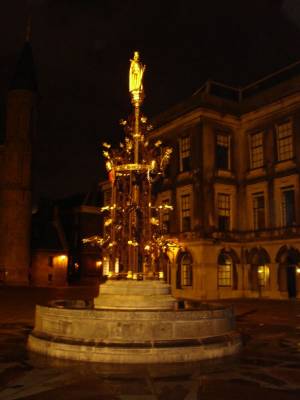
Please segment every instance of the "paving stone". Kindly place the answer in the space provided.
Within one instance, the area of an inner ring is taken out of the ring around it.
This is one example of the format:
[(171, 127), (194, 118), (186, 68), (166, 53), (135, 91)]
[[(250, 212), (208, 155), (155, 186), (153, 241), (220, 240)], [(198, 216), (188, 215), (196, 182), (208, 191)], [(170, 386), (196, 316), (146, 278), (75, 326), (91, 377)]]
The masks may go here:
[(170, 400), (217, 400), (264, 400), (268, 398), (275, 400), (300, 400), (300, 353), (290, 346), (281, 347), (281, 340), (291, 341), (299, 337), (296, 327), (299, 326), (300, 302), (279, 301), (253, 300), (232, 300), (222, 302), (226, 304), (233, 304), (240, 317), (236, 324), (244, 337), (244, 347), (241, 356), (210, 362), (173, 365), (146, 366), (116, 366), (79, 363), (43, 358), (27, 353), (25, 346), (27, 335), (33, 325), (35, 303), (46, 304), (49, 299), (58, 298), (77, 299), (90, 299), (94, 296), (92, 288), (75, 288), (55, 290), (0, 288), (0, 400), (63, 400), (67, 399), (78, 400), (120, 400), (124, 399), (139, 400)]

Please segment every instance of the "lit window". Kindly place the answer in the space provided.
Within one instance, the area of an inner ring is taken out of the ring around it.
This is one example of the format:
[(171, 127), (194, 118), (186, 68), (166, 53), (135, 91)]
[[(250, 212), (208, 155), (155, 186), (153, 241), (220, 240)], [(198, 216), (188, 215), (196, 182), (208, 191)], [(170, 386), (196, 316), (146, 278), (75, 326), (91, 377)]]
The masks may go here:
[(292, 159), (293, 157), (293, 136), (292, 123), (293, 122), (290, 121), (277, 125), (277, 145), (278, 157), (278, 161), (282, 161)]
[(253, 169), (257, 168), (262, 167), (264, 162), (263, 155), (263, 134), (264, 133), (261, 132), (250, 135), (250, 168)]
[(226, 194), (219, 193), (218, 196), (218, 200), (217, 204), (218, 210), (218, 230), (222, 232), (230, 230), (230, 195)]
[(225, 262), (227, 263), (226, 264), (220, 265), (218, 265), (218, 286), (221, 287), (231, 287), (232, 283), (232, 264), (230, 260), (229, 260)]
[(261, 266), (258, 266), (257, 269), (258, 278), (257, 276), (258, 282), (258, 286), (261, 287), (267, 287), (269, 282), (269, 267), (265, 265)]
[(255, 230), (264, 229), (265, 227), (265, 206), (264, 195), (261, 193), (255, 193), (257, 194), (253, 194), (253, 218), (254, 228)]
[(186, 194), (181, 196), (181, 231), (183, 232), (190, 231), (191, 229), (191, 219), (190, 200), (190, 194)]
[(282, 226), (291, 226), (295, 224), (296, 223), (295, 212), (295, 192), (293, 187), (284, 187), (286, 188), (282, 188), (281, 197), (282, 195), (281, 201), (282, 201), (281, 205), (282, 211)]
[(180, 139), (180, 170), (181, 172), (188, 171), (191, 169), (191, 150), (190, 137), (188, 136)]
[(181, 278), (182, 286), (192, 286), (192, 261), (191, 256), (187, 253), (185, 254), (184, 254), (181, 260), (181, 271), (182, 275)]
[[(170, 210), (167, 209), (166, 211), (165, 209), (162, 215), (162, 232), (165, 233), (169, 233), (170, 229)], [(162, 203), (164, 205), (168, 205), (170, 204), (169, 199), (164, 199)]]
[(230, 136), (228, 135), (221, 134), (217, 134), (216, 153), (216, 165), (217, 169), (225, 170), (229, 170), (230, 168)]
[(109, 259), (106, 257), (104, 257), (103, 260), (103, 276), (107, 276), (109, 273)]

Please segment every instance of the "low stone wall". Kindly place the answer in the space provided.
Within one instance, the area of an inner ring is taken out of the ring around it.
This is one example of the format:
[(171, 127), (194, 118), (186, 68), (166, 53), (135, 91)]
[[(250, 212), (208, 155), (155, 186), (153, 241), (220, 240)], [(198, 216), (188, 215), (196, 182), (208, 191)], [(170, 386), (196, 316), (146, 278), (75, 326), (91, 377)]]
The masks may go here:
[[(136, 311), (126, 310), (104, 310), (72, 308), (60, 308), (48, 306), (37, 306), (35, 328), (29, 337), (28, 348), (34, 351), (61, 358), (90, 361), (128, 363), (155, 363), (193, 361), (202, 359), (227, 356), (236, 352), (240, 346), (239, 335), (234, 333), (234, 321), (233, 314), (231, 309), (203, 306), (203, 309), (195, 310), (178, 310), (158, 311), (140, 310)], [(80, 306), (76, 303), (76, 307)]]
[(226, 334), (234, 329), (234, 323), (232, 309), (196, 310), (154, 311), (96, 310), (92, 309), (69, 309), (41, 306), (36, 306), (35, 334), (42, 333), (51, 336), (75, 340), (93, 340), (96, 342), (103, 341), (111, 343), (123, 342), (124, 343), (169, 340), (196, 339), (204, 337), (220, 335)]
[(190, 362), (230, 356), (237, 353), (241, 347), (240, 336), (232, 332), (222, 337), (217, 337), (214, 341), (210, 340), (194, 343), (189, 346), (185, 346), (180, 343), (174, 343), (168, 347), (164, 345), (157, 347), (138, 347), (130, 346), (122, 347), (104, 346), (81, 342), (76, 343), (60, 342), (46, 338), (37, 337), (33, 334), (29, 336), (28, 347), (31, 350), (48, 356), (71, 360), (104, 363), (133, 364), (146, 364)]

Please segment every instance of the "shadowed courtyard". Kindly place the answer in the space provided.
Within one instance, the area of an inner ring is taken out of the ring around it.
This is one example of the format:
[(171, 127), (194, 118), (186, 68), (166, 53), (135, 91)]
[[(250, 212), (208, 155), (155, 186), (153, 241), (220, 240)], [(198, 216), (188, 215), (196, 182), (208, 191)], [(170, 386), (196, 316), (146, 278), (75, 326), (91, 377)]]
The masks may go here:
[(197, 399), (207, 400), (214, 399), (258, 399), (272, 396), (273, 400), (298, 399), (300, 395), (300, 305), (299, 301), (237, 300), (222, 302), (233, 305), (237, 316), (237, 327), (243, 338), (244, 346), (240, 355), (234, 358), (190, 364), (138, 366), (118, 366), (69, 362), (45, 358), (26, 352), (27, 335), (33, 327), (35, 303), (44, 304), (53, 299), (82, 299), (89, 300), (97, 295), (98, 288), (77, 287), (48, 289), (28, 288), (10, 288), (0, 287), (0, 399), (64, 399), (68, 398), (79, 399), (122, 399), (126, 400), (151, 399), (184, 399), (188, 400)]

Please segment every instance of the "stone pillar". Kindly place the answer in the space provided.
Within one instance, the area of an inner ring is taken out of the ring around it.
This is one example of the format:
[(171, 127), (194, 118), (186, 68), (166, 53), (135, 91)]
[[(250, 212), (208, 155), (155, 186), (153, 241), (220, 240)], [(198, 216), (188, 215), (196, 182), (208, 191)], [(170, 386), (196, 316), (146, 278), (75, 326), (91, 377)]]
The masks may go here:
[(244, 275), (243, 279), (244, 291), (245, 296), (251, 289), (251, 283), (249, 277), (250, 279), (250, 273), (251, 265), (249, 264), (244, 264)]
[(244, 264), (236, 264), (237, 276), (237, 290), (242, 291), (243, 291), (245, 287), (244, 283), (245, 276), (244, 278), (245, 273), (244, 269)]
[(267, 266), (269, 266), (270, 276), (270, 287), (271, 297), (274, 298), (278, 298), (279, 296), (279, 292), (278, 294), (279, 289), (278, 284), (278, 270), (277, 265), (276, 263), (272, 263)]

